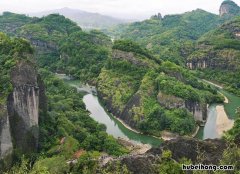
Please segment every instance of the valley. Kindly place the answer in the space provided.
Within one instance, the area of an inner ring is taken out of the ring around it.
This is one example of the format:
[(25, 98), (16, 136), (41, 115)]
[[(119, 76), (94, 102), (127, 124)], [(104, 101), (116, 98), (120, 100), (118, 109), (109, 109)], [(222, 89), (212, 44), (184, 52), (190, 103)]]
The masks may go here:
[(69, 80), (65, 80), (66, 83), (77, 88), (79, 92), (86, 92), (86, 93), (83, 98), (83, 102), (85, 103), (86, 107), (87, 110), (90, 111), (90, 115), (93, 119), (102, 124), (106, 125), (106, 132), (110, 135), (114, 136), (116, 138), (121, 138), (132, 141), (133, 143), (137, 143), (148, 144), (154, 147), (158, 147), (162, 141), (160, 138), (155, 138), (150, 136), (144, 135), (131, 128), (125, 124), (121, 121), (117, 120), (114, 116), (112, 116), (103, 108), (98, 100), (97, 95), (95, 95), (90, 91), (95, 87), (87, 86), (83, 86), (82, 88), (80, 81), (73, 80), (73, 81)]
[[(84, 12), (67, 8), (49, 11), (38, 17), (31, 17), (24, 15), (5, 11), (0, 17), (0, 173), (9, 174), (60, 174), (64, 173), (101, 174), (181, 174), (188, 173), (182, 170), (182, 164), (195, 164), (234, 165), (234, 170), (229, 173), (237, 174), (240, 169), (240, 49), (240, 7), (231, 0), (224, 0), (219, 9), (219, 14), (215, 14), (199, 9), (175, 15), (153, 15), (148, 19), (142, 21), (126, 23), (122, 21), (97, 14)], [(214, 171), (220, 174), (230, 171)], [(200, 171), (193, 171), (192, 174), (198, 174)], [(91, 18), (99, 18), (96, 22)]]

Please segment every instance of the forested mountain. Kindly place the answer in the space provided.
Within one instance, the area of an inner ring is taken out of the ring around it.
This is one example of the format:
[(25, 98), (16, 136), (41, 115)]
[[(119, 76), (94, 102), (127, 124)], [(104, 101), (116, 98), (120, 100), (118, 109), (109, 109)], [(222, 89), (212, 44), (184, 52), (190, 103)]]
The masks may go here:
[(231, 1), (224, 1), (221, 7), (222, 10), (220, 10), (221, 16), (210, 13), (200, 9), (194, 10), (183, 14), (175, 15), (167, 15), (163, 17), (155, 15), (149, 19), (141, 22), (136, 22), (129, 24), (123, 24), (109, 30), (108, 33), (114, 37), (119, 38), (126, 39), (130, 39), (136, 41), (144, 47), (152, 51), (154, 55), (158, 56), (164, 60), (169, 60), (175, 62), (175, 63), (184, 65), (186, 58), (193, 50), (195, 42), (198, 39), (205, 33), (213, 29), (222, 24), (233, 17), (238, 14), (238, 13), (230, 9), (240, 9), (237, 5), (233, 5)]
[(174, 62), (180, 64), (184, 62), (184, 56), (188, 55), (191, 51), (193, 47), (194, 41), (198, 39), (201, 35), (217, 26), (221, 21), (218, 16), (199, 9), (180, 15), (168, 15), (163, 18), (158, 18), (153, 16), (151, 19), (146, 20), (142, 22), (137, 22), (127, 25), (122, 25), (115, 29), (112, 34), (116, 37), (127, 39), (131, 39), (139, 43), (151, 51), (157, 56), (164, 60), (169, 60)]
[[(91, 118), (86, 110), (82, 100), (82, 94), (78, 93), (76, 89), (65, 84), (46, 69), (40, 69), (37, 73), (32, 53), (33, 49), (26, 40), (10, 38), (0, 32), (0, 58), (1, 68), (0, 87), (1, 91), (0, 96), (0, 150), (1, 154), (0, 167), (0, 173), (6, 167), (10, 167), (12, 162), (19, 162), (24, 153), (26, 159), (32, 159), (27, 162), (36, 163), (31, 172), (34, 173), (44, 172), (57, 173), (64, 173), (70, 171), (70, 166), (65, 162), (72, 159), (76, 153), (84, 154), (81, 159), (86, 162), (86, 158), (96, 158), (104, 151), (109, 154), (116, 155), (121, 155), (128, 152), (125, 148), (118, 144), (116, 140), (105, 132), (105, 126), (98, 123)], [(16, 169), (12, 168), (12, 172), (28, 173), (28, 166), (22, 166), (27, 168)], [(78, 164), (75, 169), (71, 168), (72, 171), (77, 170), (82, 170), (86, 164)], [(37, 151), (41, 153), (34, 155)]]
[(231, 0), (227, 0), (222, 3), (219, 11), (220, 15), (215, 15), (199, 9), (179, 15), (168, 15), (162, 18), (156, 15), (150, 19), (142, 22), (137, 22), (127, 25), (122, 25), (115, 29), (108, 31), (117, 38), (130, 39), (136, 41), (153, 53), (157, 58), (174, 62), (182, 66), (187, 66), (191, 69), (201, 68), (202, 69), (207, 68), (202, 75), (212, 80), (218, 81), (227, 84), (226, 88), (233, 92), (238, 93), (239, 86), (238, 81), (239, 72), (238, 53), (239, 38), (238, 17), (240, 11), (240, 7)]
[(128, 21), (122, 19), (118, 19), (110, 16), (102, 15), (98, 13), (92, 13), (75, 9), (65, 8), (61, 8), (63, 9), (58, 9), (54, 10), (41, 12), (37, 13), (32, 13), (28, 15), (35, 17), (40, 17), (47, 16), (51, 14), (59, 14), (64, 16), (70, 19), (75, 22), (81, 27), (85, 29), (105, 29), (123, 23), (127, 23)]
[(111, 39), (99, 31), (93, 30), (89, 32), (85, 32), (75, 23), (60, 15), (54, 14), (41, 18), (30, 18), (23, 15), (9, 13), (5, 13), (0, 18), (1, 24), (5, 24), (0, 29), (2, 31), (18, 37), (22, 37), (29, 40), (36, 49), (35, 52), (35, 57), (39, 66), (44, 67), (48, 67), (51, 71), (64, 72), (84, 80), (96, 77), (99, 73), (104, 61), (107, 59), (109, 50), (108, 48), (111, 44)]
[(195, 121), (203, 121), (206, 119), (207, 103), (221, 102), (222, 100), (221, 96), (218, 96), (216, 91), (200, 82), (187, 70), (170, 62), (165, 62), (159, 63), (155, 57), (150, 54), (147, 50), (143, 49), (138, 45), (130, 41), (116, 41), (113, 46), (112, 58), (110, 58), (101, 72), (98, 78), (97, 87), (99, 93), (110, 112), (119, 117), (129, 125), (146, 133), (160, 136), (162, 130), (168, 130), (182, 135), (186, 134), (190, 134), (194, 132), (196, 126)]
[(5, 32), (9, 34), (10, 35), (14, 35), (17, 29), (22, 26), (32, 21), (33, 19), (28, 17), (24, 15), (16, 14), (9, 12), (3, 12), (3, 13), (0, 17), (0, 28), (1, 32)]
[[(7, 34), (0, 33), (0, 171), (8, 174), (19, 173), (42, 174), (74, 173), (107, 173), (166, 174), (185, 173), (181, 168), (183, 164), (212, 164), (216, 165), (231, 164), (236, 168), (232, 173), (238, 173), (240, 166), (239, 159), (240, 155), (239, 110), (236, 110), (236, 118), (233, 128), (224, 134), (223, 138), (203, 141), (191, 138), (207, 120), (209, 105), (221, 105), (224, 111), (226, 99), (218, 89), (206, 83), (202, 79), (216, 81), (224, 85), (224, 89), (239, 95), (240, 67), (239, 63), (240, 27), (239, 8), (233, 1), (224, 1), (220, 8), (220, 15), (215, 15), (199, 9), (179, 15), (168, 15), (162, 18), (161, 15), (155, 15), (144, 21), (120, 25), (107, 31), (108, 36), (99, 30), (84, 31), (74, 22), (59, 14), (53, 14), (39, 18), (5, 12), (0, 18), (0, 31)], [(111, 122), (118, 118), (135, 132), (139, 132), (151, 136), (157, 136), (160, 140), (164, 133), (169, 133), (178, 139), (164, 142), (158, 147), (140, 153), (134, 151), (135, 145), (127, 141), (123, 143), (106, 133), (106, 126), (95, 121), (86, 108), (83, 98), (84, 94), (57, 77), (55, 73), (67, 74), (71, 78), (96, 86), (96, 96), (108, 114), (112, 114)], [(229, 171), (216, 171), (216, 173), (226, 173)], [(114, 41), (109, 37), (114, 35)]]
[(204, 76), (209, 79), (221, 82), (226, 85), (225, 87), (232, 92), (236, 93), (236, 94), (240, 95), (239, 91), (240, 87), (240, 58), (239, 60), (240, 53), (239, 49), (240, 41), (240, 18), (236, 16), (236, 18), (224, 24), (216, 29), (209, 32), (204, 35), (198, 40), (196, 45), (195, 50), (187, 59), (189, 68), (192, 69), (199, 69), (204, 71)]

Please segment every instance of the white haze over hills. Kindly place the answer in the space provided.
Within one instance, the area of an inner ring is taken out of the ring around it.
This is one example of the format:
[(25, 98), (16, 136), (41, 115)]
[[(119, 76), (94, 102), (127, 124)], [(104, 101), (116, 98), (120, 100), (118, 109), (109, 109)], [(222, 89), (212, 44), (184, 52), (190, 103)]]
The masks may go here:
[(45, 11), (37, 13), (31, 13), (27, 15), (31, 16), (40, 17), (46, 16), (50, 14), (59, 14), (63, 15), (68, 18), (74, 21), (79, 24), (82, 28), (87, 29), (97, 28), (101, 29), (106, 28), (123, 23), (130, 22), (130, 20), (115, 18), (110, 16), (104, 15), (102, 15), (98, 13), (92, 13), (80, 10), (68, 8), (66, 6), (65, 8), (47, 11)]
[[(122, 19), (136, 19), (140, 20), (148, 18), (152, 15), (159, 12), (164, 15), (169, 14), (177, 14), (185, 12), (194, 10), (198, 8), (217, 14), (219, 10), (219, 7), (223, 0), (161, 0), (0, 0), (0, 12), (9, 11), (19, 13), (32, 13), (52, 10), (59, 9), (66, 7), (73, 9), (78, 9), (89, 12), (95, 13), (99, 13), (105, 15), (111, 16)], [(233, 0), (239, 5), (240, 5), (240, 0)]]
[[(0, 12), (7, 11), (18, 13), (27, 14), (31, 16), (39, 16), (37, 17), (45, 16), (52, 13), (58, 13), (64, 15), (78, 23), (81, 27), (86, 28), (105, 28), (122, 23), (125, 23), (131, 21), (143, 20), (148, 18), (151, 16), (160, 12), (163, 16), (169, 14), (178, 14), (194, 10), (198, 8), (202, 9), (206, 11), (218, 14), (220, 4), (224, 1), (222, 0), (155, 0), (0, 0)], [(233, 1), (240, 5), (240, 0), (235, 0)]]

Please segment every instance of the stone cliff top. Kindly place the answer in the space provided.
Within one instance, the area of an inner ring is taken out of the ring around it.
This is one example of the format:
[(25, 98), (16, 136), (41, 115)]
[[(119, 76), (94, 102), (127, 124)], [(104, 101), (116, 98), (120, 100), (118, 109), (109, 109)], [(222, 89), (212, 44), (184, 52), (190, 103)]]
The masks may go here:
[(220, 16), (229, 15), (236, 15), (240, 13), (240, 7), (234, 2), (230, 0), (227, 0), (223, 1), (223, 2), (220, 7), (219, 14)]
[(37, 86), (37, 71), (32, 65), (32, 63), (24, 61), (20, 61), (12, 70), (11, 73), (11, 77), (13, 86), (29, 85), (30, 86)]

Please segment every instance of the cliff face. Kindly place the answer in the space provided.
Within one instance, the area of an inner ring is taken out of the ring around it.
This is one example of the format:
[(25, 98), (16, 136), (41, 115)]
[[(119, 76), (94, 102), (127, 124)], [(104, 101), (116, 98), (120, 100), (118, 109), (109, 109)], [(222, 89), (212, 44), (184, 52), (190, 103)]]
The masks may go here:
[(185, 108), (190, 112), (193, 114), (195, 120), (198, 121), (202, 121), (206, 120), (207, 116), (207, 104), (205, 104), (193, 101), (186, 101), (178, 97), (172, 95), (168, 95), (161, 92), (160, 91), (157, 97), (158, 99), (159, 104), (160, 102), (161, 106), (163, 106), (168, 109), (181, 108)]
[(240, 51), (239, 53), (240, 33), (240, 18), (235, 18), (235, 19), (227, 23), (208, 33), (200, 38), (196, 46), (195, 50), (187, 59), (187, 64), (186, 64), (189, 69), (203, 69), (207, 68), (216, 69), (221, 69), (230, 71), (234, 70), (234, 71), (239, 69), (239, 57)]
[(8, 100), (8, 110), (11, 129), (12, 137), (15, 143), (14, 144), (15, 148), (19, 149), (23, 152), (30, 152), (36, 150), (38, 145), (38, 130), (39, 108), (39, 88), (37, 80), (38, 75), (36, 69), (29, 63), (23, 62), (19, 62), (16, 67), (12, 69), (11, 75), (11, 79), (13, 87), (13, 92), (9, 95)]
[[(0, 107), (0, 160), (4, 159), (11, 155), (13, 148), (11, 135), (10, 130), (9, 117), (6, 108), (2, 107)], [(0, 166), (1, 168), (1, 163)]]
[(37, 73), (36, 69), (32, 63), (24, 61), (19, 61), (15, 67), (11, 70), (10, 77), (13, 88), (12, 94), (9, 94), (7, 102), (7, 106), (0, 107), (0, 158), (5, 164), (7, 159), (8, 160), (12, 153), (13, 149), (15, 149), (19, 152), (24, 153), (30, 153), (37, 150), (38, 146), (38, 128), (39, 114), (40, 110), (46, 110), (46, 99), (44, 87), (43, 83)]
[(226, 0), (221, 4), (220, 8), (219, 13), (220, 16), (229, 15), (237, 15), (240, 11), (240, 9), (238, 5), (234, 2), (230, 0)]

